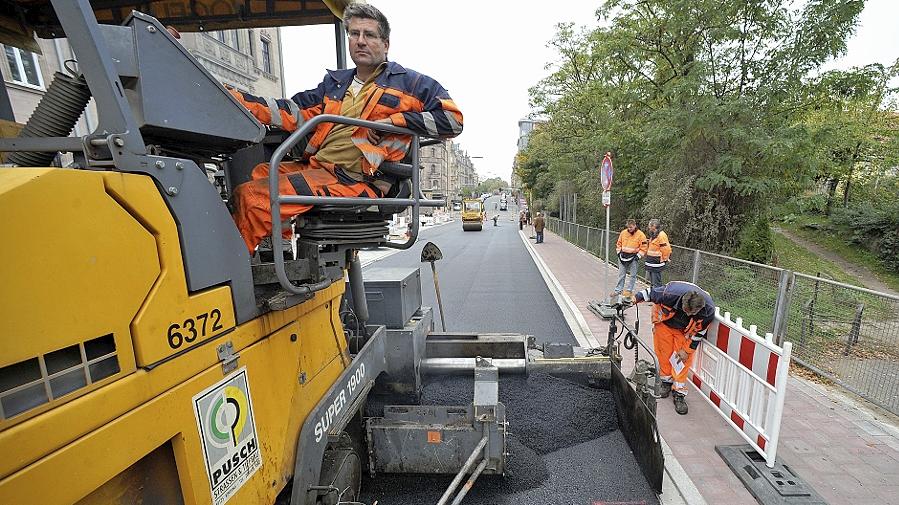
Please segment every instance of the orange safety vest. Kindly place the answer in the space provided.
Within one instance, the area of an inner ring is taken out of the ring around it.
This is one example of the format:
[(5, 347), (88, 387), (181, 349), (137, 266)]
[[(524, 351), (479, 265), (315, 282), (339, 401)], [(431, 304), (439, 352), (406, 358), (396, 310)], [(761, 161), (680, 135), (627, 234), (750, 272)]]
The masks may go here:
[(616, 244), (616, 250), (623, 261), (629, 261), (639, 254), (641, 256), (645, 254), (647, 249), (647, 240), (645, 235), (640, 229), (636, 229), (632, 235), (627, 229), (623, 229), (620, 234)]
[(669, 260), (672, 250), (667, 234), (663, 231), (659, 231), (656, 237), (648, 240), (648, 244), (645, 261), (646, 267), (662, 267)]

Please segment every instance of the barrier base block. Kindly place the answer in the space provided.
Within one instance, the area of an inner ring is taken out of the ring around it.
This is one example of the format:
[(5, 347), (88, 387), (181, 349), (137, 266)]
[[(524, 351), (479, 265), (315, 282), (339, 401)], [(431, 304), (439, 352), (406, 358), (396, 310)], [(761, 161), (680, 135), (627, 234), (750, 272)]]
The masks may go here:
[(716, 446), (717, 452), (761, 505), (827, 505), (826, 501), (822, 498), (801, 478), (792, 471), (789, 466), (780, 462), (775, 462), (774, 468), (768, 468), (763, 457), (749, 445), (738, 445), (734, 446)]
[(612, 306), (605, 302), (601, 302), (597, 300), (591, 300), (588, 304), (588, 309), (592, 312), (598, 316), (603, 319), (613, 319), (616, 315), (616, 310)]

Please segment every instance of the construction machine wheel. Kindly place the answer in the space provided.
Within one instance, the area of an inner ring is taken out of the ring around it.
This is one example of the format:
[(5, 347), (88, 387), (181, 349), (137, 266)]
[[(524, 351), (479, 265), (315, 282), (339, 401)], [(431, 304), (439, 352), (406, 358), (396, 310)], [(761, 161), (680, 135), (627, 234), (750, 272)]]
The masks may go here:
[(482, 225), (480, 222), (474, 223), (464, 223), (463, 221), (463, 231), (481, 231), (482, 229)]
[(336, 505), (340, 503), (356, 502), (361, 492), (362, 470), (362, 462), (351, 438), (346, 432), (342, 432), (337, 442), (330, 443), (324, 454), (319, 485), (323, 488), (328, 488), (328, 491), (322, 491), (317, 502), (322, 505)]

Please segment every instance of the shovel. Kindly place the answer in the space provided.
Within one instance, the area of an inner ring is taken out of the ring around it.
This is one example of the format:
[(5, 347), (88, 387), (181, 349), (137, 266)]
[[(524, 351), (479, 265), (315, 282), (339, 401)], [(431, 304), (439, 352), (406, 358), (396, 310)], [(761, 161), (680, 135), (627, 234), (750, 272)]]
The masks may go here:
[(441, 322), (443, 332), (446, 332), (445, 319), (439, 287), (438, 275), (436, 271), (435, 262), (442, 259), (442, 251), (432, 242), (428, 242), (424, 247), (421, 254), (421, 262), (429, 262), (431, 266), (433, 275)]

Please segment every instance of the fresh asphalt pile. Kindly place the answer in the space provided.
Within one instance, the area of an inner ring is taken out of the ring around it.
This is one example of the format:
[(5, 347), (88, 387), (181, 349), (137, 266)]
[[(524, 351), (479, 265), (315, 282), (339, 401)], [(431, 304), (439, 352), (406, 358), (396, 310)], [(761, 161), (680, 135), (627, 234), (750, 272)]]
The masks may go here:
[[(516, 504), (565, 505), (620, 501), (658, 503), (656, 496), (646, 483), (628, 446), (618, 428), (614, 402), (611, 391), (587, 387), (542, 373), (528, 375), (501, 375), (499, 387), (500, 400), (505, 406), (509, 425), (507, 466), (505, 476), (481, 476), (463, 503), (470, 504)], [(452, 476), (378, 474), (373, 478), (366, 476), (363, 482), (363, 503), (372, 503), (377, 500), (380, 505), (419, 505), (436, 503), (452, 479)], [(421, 403), (428, 405), (467, 405), (473, 400), (473, 375), (432, 377), (425, 385)], [(369, 414), (375, 413), (380, 406), (370, 406)]]

